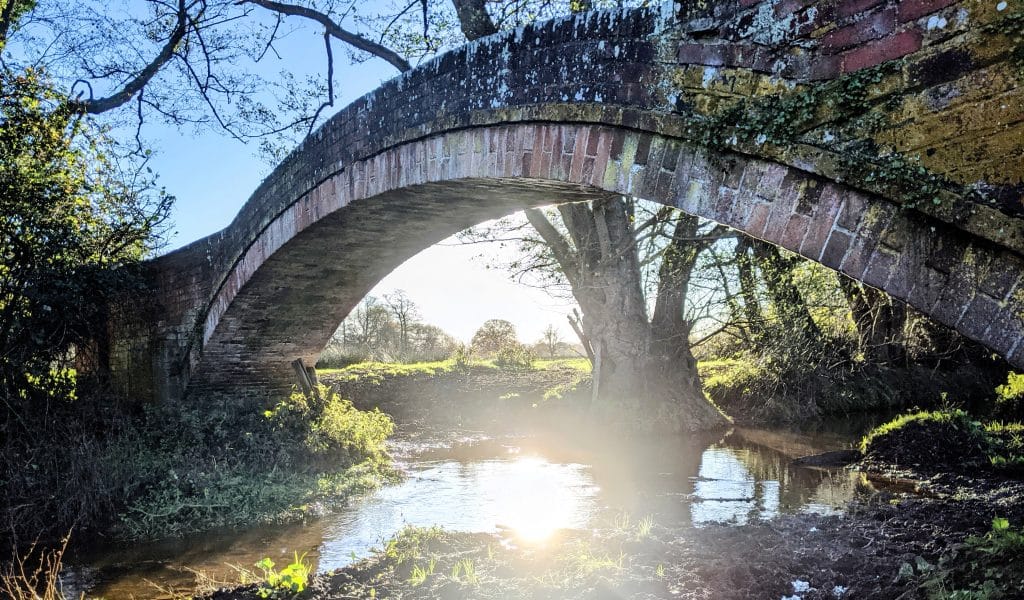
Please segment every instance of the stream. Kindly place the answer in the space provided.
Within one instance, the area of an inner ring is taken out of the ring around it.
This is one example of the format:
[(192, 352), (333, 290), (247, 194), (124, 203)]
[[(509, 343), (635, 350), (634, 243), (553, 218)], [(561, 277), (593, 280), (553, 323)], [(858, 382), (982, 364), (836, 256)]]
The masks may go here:
[(710, 523), (743, 524), (789, 512), (837, 513), (861, 489), (860, 474), (845, 470), (826, 470), (794, 467), (790, 463), (794, 457), (850, 447), (869, 425), (844, 422), (810, 432), (740, 428), (704, 439), (662, 439), (630, 444), (627, 452), (615, 442), (586, 447), (559, 436), (488, 435), (471, 432), (398, 431), (390, 449), (406, 478), (352, 501), (347, 509), (303, 525), (208, 533), (191, 538), (78, 552), (66, 558), (64, 585), (68, 597), (151, 600), (189, 592), (202, 584), (238, 585), (241, 569), (248, 569), (265, 556), (281, 565), (302, 554), (320, 570), (334, 570), (366, 556), (406, 525), (437, 526), (460, 531), (499, 532), (521, 544), (542, 544), (559, 529), (586, 528), (604, 518), (635, 523), (644, 518), (670, 527), (700, 527)]

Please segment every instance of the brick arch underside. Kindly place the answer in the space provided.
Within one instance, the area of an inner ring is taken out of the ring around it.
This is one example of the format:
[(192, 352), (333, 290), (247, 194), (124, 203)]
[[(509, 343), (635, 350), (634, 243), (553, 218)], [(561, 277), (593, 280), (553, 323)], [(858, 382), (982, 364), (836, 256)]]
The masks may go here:
[[(1024, 263), (1017, 254), (886, 200), (786, 165), (738, 154), (712, 152), (672, 138), (606, 125), (523, 123), (463, 129), (396, 146), (330, 176), (286, 208), (251, 243), (222, 282), (205, 314), (201, 353), (192, 353), (189, 391), (278, 392), (293, 381), (289, 362), (298, 357), (313, 362), (343, 318), (378, 281), (411, 256), (459, 230), (522, 208), (626, 194), (659, 202), (731, 227), (793, 251), (886, 292), (995, 351), (1019, 367), (1024, 366), (1024, 285), (1021, 281)], [(471, 290), (452, 290), (453, 302), (472, 301)]]

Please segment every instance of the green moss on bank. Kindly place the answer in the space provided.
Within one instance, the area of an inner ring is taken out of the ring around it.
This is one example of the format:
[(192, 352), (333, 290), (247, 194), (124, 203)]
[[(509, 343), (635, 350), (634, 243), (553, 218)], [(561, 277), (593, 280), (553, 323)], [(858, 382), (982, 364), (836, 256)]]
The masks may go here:
[(1001, 470), (1018, 470), (1024, 467), (1024, 424), (993, 422), (985, 424), (975, 419), (965, 411), (957, 409), (922, 411), (902, 415), (872, 430), (861, 440), (861, 449), (868, 461), (878, 464), (913, 466), (920, 470), (929, 471), (945, 467), (991, 466)]

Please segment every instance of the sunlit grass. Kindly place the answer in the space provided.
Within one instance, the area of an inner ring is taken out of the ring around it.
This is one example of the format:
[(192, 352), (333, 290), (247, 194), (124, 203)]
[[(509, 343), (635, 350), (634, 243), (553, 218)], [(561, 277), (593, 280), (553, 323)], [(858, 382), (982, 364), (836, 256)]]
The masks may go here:
[(931, 422), (943, 424), (948, 424), (966, 431), (977, 431), (978, 427), (967, 413), (961, 410), (938, 410), (934, 411), (920, 411), (901, 415), (892, 420), (877, 427), (862, 438), (859, 449), (866, 454), (873, 440), (889, 435), (913, 423), (924, 423)]
[[(341, 368), (330, 368), (318, 369), (318, 374), (331, 377), (335, 381), (380, 384), (386, 379), (401, 377), (434, 377), (465, 369), (499, 370), (493, 359), (475, 359), (468, 361), (460, 361), (453, 358), (441, 361), (407, 363), (369, 362), (358, 363)], [(560, 358), (556, 359), (538, 359), (533, 364), (533, 370), (559, 370), (566, 369), (589, 373), (591, 369), (590, 361), (585, 358)]]
[(534, 368), (538, 370), (571, 369), (586, 373), (590, 373), (592, 368), (590, 361), (584, 357), (576, 357), (574, 358), (538, 359), (534, 362)]
[[(388, 378), (418, 376), (434, 377), (440, 375), (450, 373), (465, 366), (465, 363), (459, 363), (455, 358), (441, 361), (406, 363), (364, 362), (337, 369), (318, 369), (318, 375), (330, 375), (332, 379), (345, 382), (358, 382), (374, 384), (379, 384)], [(467, 364), (473, 368), (498, 369), (491, 361), (472, 361)]]

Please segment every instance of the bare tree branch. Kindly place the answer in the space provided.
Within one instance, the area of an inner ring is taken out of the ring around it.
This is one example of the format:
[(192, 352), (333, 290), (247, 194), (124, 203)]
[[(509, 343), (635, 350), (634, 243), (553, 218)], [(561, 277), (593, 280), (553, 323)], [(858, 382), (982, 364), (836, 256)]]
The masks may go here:
[(188, 7), (185, 0), (179, 0), (178, 4), (175, 27), (158, 55), (118, 91), (111, 95), (104, 98), (83, 100), (74, 99), (68, 102), (72, 109), (89, 114), (99, 114), (119, 107), (128, 102), (147, 85), (152, 78), (173, 58), (176, 48), (187, 33), (188, 23)]
[(402, 72), (410, 70), (411, 66), (402, 56), (390, 49), (372, 40), (345, 29), (336, 23), (326, 14), (307, 7), (268, 0), (238, 0), (237, 4), (254, 4), (268, 10), (290, 16), (298, 16), (318, 22), (324, 27), (328, 34), (354, 47), (384, 60)]
[(579, 267), (577, 259), (568, 242), (557, 230), (539, 209), (528, 209), (523, 212), (531, 224), (548, 245), (558, 262), (562, 267), (563, 274), (571, 281), (578, 277)]
[(334, 63), (330, 37), (329, 33), (325, 31), (324, 36), (325, 47), (327, 59), (327, 86), (328, 84), (327, 98), (318, 108), (310, 120), (307, 136), (312, 132), (317, 120), (324, 109), (334, 105), (334, 89), (333, 85)]

